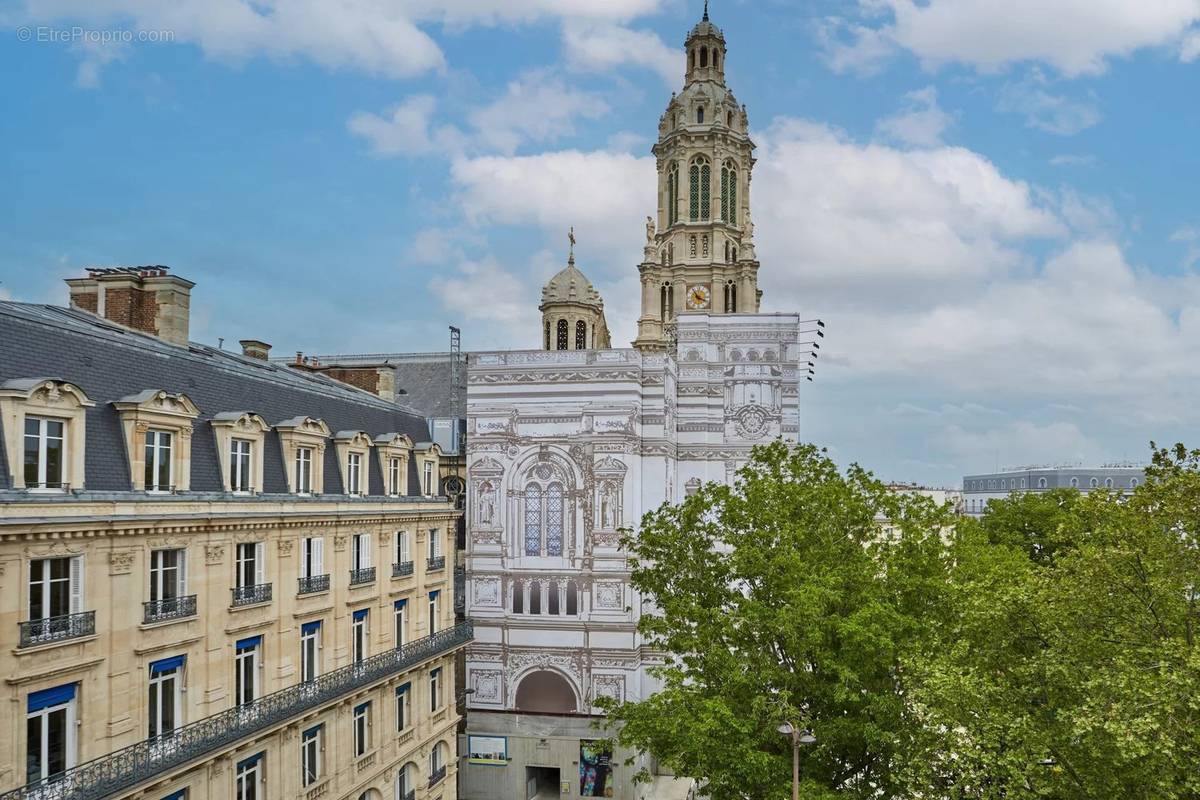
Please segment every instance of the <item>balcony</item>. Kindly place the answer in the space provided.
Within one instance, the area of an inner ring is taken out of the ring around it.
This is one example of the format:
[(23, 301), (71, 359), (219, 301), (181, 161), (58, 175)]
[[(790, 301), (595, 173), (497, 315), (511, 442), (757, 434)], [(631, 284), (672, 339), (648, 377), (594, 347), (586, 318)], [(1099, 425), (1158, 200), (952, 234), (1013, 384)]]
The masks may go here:
[(427, 572), (439, 571), (445, 569), (446, 563), (445, 556), (439, 556), (435, 557), (427, 558)]
[(29, 647), (90, 636), (95, 633), (95, 611), (78, 613), (20, 622), (19, 647)]
[(376, 581), (376, 568), (370, 567), (350, 571), (350, 586), (357, 586), (372, 583)]
[[(254, 702), (213, 715), (173, 731), (163, 737), (148, 739), (53, 776), (0, 795), (0, 800), (98, 800), (118, 795), (147, 781), (158, 779), (171, 770), (231, 748), (243, 740), (251, 739), (360, 690), (409, 670), (430, 659), (450, 653), (472, 640), (472, 622), (464, 623), (329, 673), (309, 682), (298, 684), (263, 697)], [(171, 747), (161, 746), (165, 739), (170, 739)]]
[(330, 587), (330, 576), (326, 574), (317, 576), (301, 577), (298, 580), (298, 594), (303, 595), (319, 593), (328, 591)]
[(430, 774), (428, 786), (431, 788), (444, 779), (447, 773), (447, 769), (445, 766), (441, 766)]
[(144, 620), (145, 624), (190, 617), (197, 614), (197, 595), (189, 595), (144, 602)]
[(232, 588), (232, 603), (233, 607), (245, 606), (268, 602), (272, 601), (272, 583), (241, 586)]
[(410, 561), (404, 562), (394, 563), (392, 573), (393, 578), (411, 577), (414, 573), (414, 562)]

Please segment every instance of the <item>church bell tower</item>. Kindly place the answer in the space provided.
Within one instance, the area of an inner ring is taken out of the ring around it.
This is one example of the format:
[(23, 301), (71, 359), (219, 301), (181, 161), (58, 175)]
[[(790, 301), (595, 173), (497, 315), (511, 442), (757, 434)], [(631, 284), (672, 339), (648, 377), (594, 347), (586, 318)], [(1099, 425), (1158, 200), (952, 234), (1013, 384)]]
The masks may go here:
[(653, 150), (657, 162), (659, 207), (657, 217), (648, 217), (644, 261), (640, 266), (642, 305), (634, 347), (647, 353), (669, 350), (677, 315), (691, 311), (713, 314), (758, 313), (761, 297), (757, 282), (758, 262), (755, 255), (750, 207), (750, 189), (755, 145), (749, 136), (747, 114), (725, 83), (726, 43), (723, 33), (710, 21), (706, 2), (703, 19), (690, 31), (685, 44), (685, 83), (681, 92), (673, 95), (659, 124), (659, 136)]

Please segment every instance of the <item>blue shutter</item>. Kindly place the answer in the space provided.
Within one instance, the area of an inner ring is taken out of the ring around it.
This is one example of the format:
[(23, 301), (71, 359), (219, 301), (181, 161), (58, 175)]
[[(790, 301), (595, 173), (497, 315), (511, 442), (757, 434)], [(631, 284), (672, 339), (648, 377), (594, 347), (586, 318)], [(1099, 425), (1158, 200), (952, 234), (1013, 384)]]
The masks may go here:
[(396, 693), (397, 695), (405, 693), (410, 691), (411, 687), (411, 682), (406, 682), (396, 688)]
[(46, 708), (67, 703), (75, 698), (77, 684), (73, 683), (32, 693), (28, 697), (28, 713), (36, 712)]
[(395, 601), (394, 606), (395, 610), (405, 609), (407, 604), (407, 599), (403, 599)]
[(312, 622), (304, 623), (301, 629), (302, 634), (307, 634), (320, 629), (322, 624), (321, 620)]
[(362, 609), (357, 611), (353, 612), (353, 620), (356, 621), (364, 619), (368, 616), (369, 609)]
[(186, 655), (180, 655), (174, 657), (153, 662), (149, 666), (149, 670), (152, 675), (171, 671), (182, 667), (186, 661)]
[(261, 646), (263, 639), (262, 635), (241, 639), (236, 644), (236, 649), (239, 651), (249, 650)]

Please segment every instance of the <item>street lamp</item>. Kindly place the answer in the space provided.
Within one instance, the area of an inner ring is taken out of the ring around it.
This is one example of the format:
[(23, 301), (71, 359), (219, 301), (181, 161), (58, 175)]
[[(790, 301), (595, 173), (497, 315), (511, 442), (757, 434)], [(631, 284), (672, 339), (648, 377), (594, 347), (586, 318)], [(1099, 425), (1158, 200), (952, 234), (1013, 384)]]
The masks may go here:
[(793, 800), (799, 800), (799, 754), (801, 745), (814, 745), (817, 740), (814, 734), (808, 729), (801, 730), (797, 728), (790, 722), (785, 722), (776, 729), (780, 734), (791, 738), (793, 750), (793, 783), (792, 796)]

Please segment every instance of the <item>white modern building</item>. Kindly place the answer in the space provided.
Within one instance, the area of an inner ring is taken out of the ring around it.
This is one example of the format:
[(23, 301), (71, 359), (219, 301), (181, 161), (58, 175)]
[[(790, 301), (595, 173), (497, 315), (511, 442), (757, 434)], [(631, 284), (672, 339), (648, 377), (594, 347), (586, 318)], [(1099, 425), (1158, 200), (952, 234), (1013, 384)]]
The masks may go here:
[(814, 348), (799, 314), (760, 314), (749, 195), (754, 145), (747, 134), (747, 115), (724, 83), (725, 40), (706, 15), (686, 39), (686, 87), (670, 100), (654, 151), (658, 159), (659, 209), (647, 222), (638, 338), (632, 349), (609, 349), (603, 301), (571, 257), (566, 268), (548, 282), (540, 301), (542, 351), (472, 353), (468, 370), (468, 450), (467, 613), (475, 622), (475, 642), (465, 660), (469, 712), (459, 787), (467, 800), (545, 797), (643, 797), (631, 780), (636, 769), (598, 745), (596, 698), (643, 699), (657, 689), (646, 669), (659, 659), (635, 631), (643, 601), (630, 586), (627, 554), (618, 547), (621, 529), (636, 529), (643, 514), (698, 488), (705, 481), (729, 481), (755, 445), (798, 434), (798, 392)]
[(1134, 465), (1122, 464), (1090, 468), (1075, 466), (1032, 466), (990, 473), (968, 475), (963, 477), (963, 500), (966, 513), (975, 516), (983, 514), (990, 500), (1008, 498), (1012, 493), (1047, 492), (1056, 489), (1076, 489), (1084, 493), (1099, 489), (1129, 493), (1146, 480), (1144, 468)]

